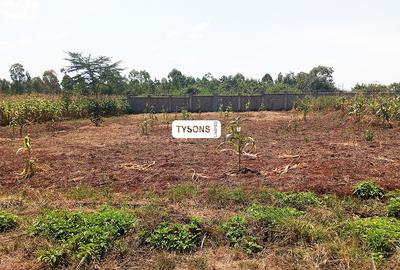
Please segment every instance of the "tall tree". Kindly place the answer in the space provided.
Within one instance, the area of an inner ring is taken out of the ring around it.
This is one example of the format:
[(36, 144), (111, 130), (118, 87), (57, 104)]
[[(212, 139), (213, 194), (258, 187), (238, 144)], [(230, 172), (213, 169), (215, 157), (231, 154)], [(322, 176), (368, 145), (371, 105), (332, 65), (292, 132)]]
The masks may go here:
[[(99, 85), (104, 82), (104, 79), (111, 74), (115, 75), (120, 74), (123, 69), (120, 66), (120, 62), (112, 62), (110, 58), (105, 56), (101, 56), (93, 58), (91, 55), (85, 56), (81, 53), (72, 52), (68, 52), (68, 57), (64, 59), (70, 63), (65, 69), (66, 73), (72, 75), (71, 77), (75, 83), (83, 84), (82, 86), (84, 87), (83, 92), (85, 94), (97, 94)], [(123, 76), (117, 76), (121, 78)]]
[(269, 84), (273, 84), (273, 80), (272, 76), (268, 73), (267, 73), (262, 77), (261, 81), (262, 79), (262, 82)]
[(16, 63), (11, 66), (9, 71), (12, 82), (11, 87), (13, 91), (17, 94), (21, 94), (24, 92), (27, 81), (30, 80), (30, 76), (28, 72), (26, 72), (22, 64), (18, 63)]
[(174, 88), (175, 89), (179, 91), (180, 90), (186, 86), (186, 76), (184, 75), (178, 70), (174, 68), (168, 75), (168, 79), (169, 79), (171, 83)]
[(42, 76), (43, 80), (43, 83), (47, 93), (60, 93), (61, 87), (55, 71), (53, 70), (48, 70), (44, 72)]

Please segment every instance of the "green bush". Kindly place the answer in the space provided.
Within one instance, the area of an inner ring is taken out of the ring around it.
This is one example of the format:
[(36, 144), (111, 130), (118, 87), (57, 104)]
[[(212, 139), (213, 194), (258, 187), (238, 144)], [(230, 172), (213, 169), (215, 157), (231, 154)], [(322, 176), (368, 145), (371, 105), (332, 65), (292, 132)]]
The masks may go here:
[(393, 253), (396, 249), (400, 247), (400, 220), (392, 218), (384, 217), (376, 217), (372, 218), (368, 218), (356, 220), (348, 223), (348, 226), (373, 253), (373, 257), (378, 260)]
[(140, 232), (140, 235), (144, 242), (154, 247), (159, 249), (170, 250), (181, 252), (188, 252), (200, 245), (202, 238), (202, 230), (200, 225), (200, 221), (196, 218), (192, 218), (190, 222), (185, 224), (179, 223), (161, 222), (156, 228), (151, 231), (147, 231), (145, 230)]
[(17, 223), (17, 216), (7, 212), (0, 211), (0, 232), (4, 232), (16, 227)]
[(54, 267), (61, 263), (70, 256), (80, 260), (80, 265), (92, 258), (99, 258), (112, 247), (113, 242), (115, 238), (125, 233), (134, 226), (135, 220), (131, 215), (121, 210), (105, 207), (94, 213), (71, 212), (54, 210), (46, 211), (34, 221), (32, 225), (27, 229), (31, 236), (41, 236), (50, 240), (53, 244), (46, 250), (41, 250), (37, 252), (40, 261), (49, 264)]
[(353, 194), (362, 199), (366, 199), (381, 198), (384, 194), (383, 190), (379, 186), (377, 183), (371, 180), (366, 180), (358, 183), (353, 186)]
[(245, 218), (241, 216), (234, 216), (221, 225), (221, 227), (225, 235), (228, 239), (231, 245), (235, 247), (241, 247), (249, 254), (255, 253), (261, 250), (262, 248), (255, 240), (255, 238), (248, 236), (247, 227), (247, 222)]
[(386, 211), (388, 216), (391, 217), (395, 217), (400, 219), (400, 197), (390, 198), (388, 205), (386, 207)]

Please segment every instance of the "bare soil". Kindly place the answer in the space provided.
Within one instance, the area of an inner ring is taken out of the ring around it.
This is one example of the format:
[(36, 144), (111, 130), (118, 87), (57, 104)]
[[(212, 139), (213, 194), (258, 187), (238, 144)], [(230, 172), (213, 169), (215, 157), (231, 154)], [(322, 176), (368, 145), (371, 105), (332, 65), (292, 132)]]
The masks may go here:
[[(237, 157), (231, 152), (220, 152), (216, 148), (224, 139), (172, 139), (170, 125), (161, 123), (162, 115), (157, 116), (160, 123), (150, 128), (147, 136), (141, 134), (139, 126), (142, 115), (130, 115), (106, 119), (101, 127), (96, 127), (88, 120), (66, 121), (59, 123), (53, 128), (48, 124), (38, 124), (27, 127), (30, 135), (34, 158), (38, 165), (38, 172), (30, 179), (19, 179), (18, 173), (24, 165), (24, 153), (15, 154), (22, 143), (22, 139), (8, 127), (0, 127), (0, 185), (2, 189), (12, 190), (28, 186), (32, 188), (65, 189), (83, 185), (97, 187), (108, 186), (116, 191), (127, 192), (141, 191), (149, 189), (162, 191), (168, 185), (192, 179), (193, 171), (197, 174), (199, 186), (217, 185), (234, 186), (241, 185), (247, 188), (271, 187), (280, 190), (309, 190), (318, 193), (333, 193), (344, 195), (351, 193), (351, 186), (356, 182), (366, 178), (377, 180), (386, 190), (400, 188), (400, 157), (399, 124), (395, 123), (392, 128), (387, 128), (376, 122), (372, 122), (375, 136), (373, 142), (365, 142), (363, 134), (368, 122), (355, 123), (353, 119), (335, 112), (312, 114), (305, 123), (291, 112), (256, 112), (252, 113), (241, 113), (242, 130), (257, 141), (258, 158), (244, 158), (243, 165), (246, 169), (237, 174)], [(226, 121), (218, 113), (194, 114), (195, 119), (220, 119), (225, 127)], [(171, 113), (170, 122), (175, 117)]]

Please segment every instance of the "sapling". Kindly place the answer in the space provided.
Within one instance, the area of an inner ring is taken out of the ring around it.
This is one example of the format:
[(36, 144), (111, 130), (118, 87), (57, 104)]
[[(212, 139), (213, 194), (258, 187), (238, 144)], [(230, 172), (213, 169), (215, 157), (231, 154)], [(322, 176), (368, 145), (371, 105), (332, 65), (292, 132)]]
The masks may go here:
[(303, 113), (303, 121), (306, 122), (307, 120), (307, 116), (310, 111), (311, 107), (311, 100), (307, 98), (299, 100), (295, 103), (295, 109)]
[(249, 99), (245, 104), (245, 112), (246, 110), (248, 117), (250, 114), (251, 103)]
[(222, 117), (223, 113), (224, 115), (224, 107), (223, 103), (220, 103), (218, 107), (218, 111)]
[(259, 108), (259, 111), (266, 111), (267, 109), (267, 108), (263, 102), (262, 102)]
[(34, 174), (36, 167), (36, 163), (34, 159), (32, 157), (32, 150), (30, 142), (30, 138), (28, 134), (24, 139), (23, 144), (23, 146), (17, 150), (17, 154), (21, 151), (22, 151), (26, 152), (27, 156), (25, 162), (25, 167), (19, 175), (25, 178), (31, 178)]
[(163, 105), (161, 111), (162, 112), (163, 120), (164, 123), (167, 124), (168, 124), (169, 120), (168, 122), (168, 116), (167, 112), (164, 107)]
[(148, 122), (147, 118), (144, 118), (142, 122), (140, 123), (141, 131), (142, 131), (142, 135), (148, 135)]
[(182, 118), (185, 120), (190, 120), (192, 119), (192, 115), (190, 111), (189, 113), (187, 110), (182, 110)]
[(372, 141), (374, 137), (374, 133), (372, 129), (369, 127), (365, 130), (364, 135), (364, 137), (365, 141), (370, 142)]
[(230, 111), (231, 112), (233, 111), (232, 106), (230, 103), (226, 108), (224, 114), (225, 119), (228, 119), (230, 115)]
[(230, 150), (235, 152), (238, 156), (238, 171), (241, 172), (241, 163), (242, 155), (247, 154), (247, 155), (256, 154), (256, 145), (255, 140), (251, 137), (246, 137), (241, 134), (240, 117), (236, 118), (228, 124), (228, 133), (225, 137), (225, 140), (216, 148), (220, 148), (222, 145), (226, 145), (232, 148), (228, 149), (223, 149), (220, 151), (226, 151)]

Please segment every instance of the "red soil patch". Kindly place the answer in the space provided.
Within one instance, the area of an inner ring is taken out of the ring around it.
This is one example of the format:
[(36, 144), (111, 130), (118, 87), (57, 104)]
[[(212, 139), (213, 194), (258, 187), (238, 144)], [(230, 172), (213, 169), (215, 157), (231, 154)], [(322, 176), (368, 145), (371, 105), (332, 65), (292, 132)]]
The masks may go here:
[[(203, 139), (191, 140), (173, 139), (169, 125), (160, 125), (149, 129), (149, 136), (141, 136), (139, 126), (141, 116), (133, 115), (106, 119), (102, 127), (96, 127), (88, 120), (61, 122), (55, 131), (50, 131), (47, 124), (29, 126), (29, 130), (32, 140), (33, 154), (39, 166), (39, 171), (29, 180), (19, 180), (16, 174), (23, 167), (23, 154), (16, 155), (16, 151), (20, 146), (22, 139), (13, 137), (10, 128), (0, 127), (0, 187), (8, 189), (17, 189), (26, 185), (36, 188), (69, 188), (79, 185), (108, 186), (121, 191), (136, 191), (151, 188), (158, 190), (170, 184), (191, 180), (192, 169), (202, 176), (198, 180), (200, 185), (219, 184), (236, 186), (241, 185), (250, 188), (270, 187), (282, 190), (309, 190), (319, 193), (335, 192), (340, 195), (349, 194), (354, 183), (365, 178), (377, 179), (387, 190), (400, 188), (400, 145), (398, 136), (400, 129), (397, 123), (392, 129), (375, 127), (375, 138), (373, 143), (366, 143), (363, 138), (365, 124), (356, 125), (351, 119), (341, 117), (338, 113), (318, 114), (311, 115), (307, 123), (300, 121), (295, 125), (291, 120), (292, 113), (267, 112), (261, 113), (242, 114), (242, 130), (256, 140), (259, 158), (255, 159), (244, 158), (243, 165), (247, 167), (246, 173), (236, 174), (231, 172), (236, 168), (236, 156), (229, 152), (221, 153), (215, 149), (222, 139)], [(220, 119), (219, 113), (201, 114), (201, 119)], [(139, 167), (153, 164), (147, 168)]]

